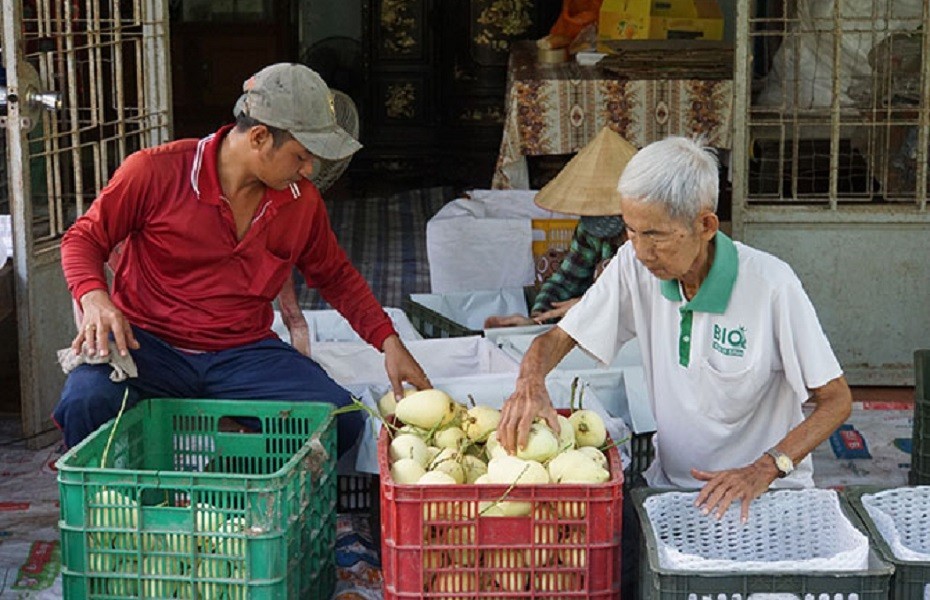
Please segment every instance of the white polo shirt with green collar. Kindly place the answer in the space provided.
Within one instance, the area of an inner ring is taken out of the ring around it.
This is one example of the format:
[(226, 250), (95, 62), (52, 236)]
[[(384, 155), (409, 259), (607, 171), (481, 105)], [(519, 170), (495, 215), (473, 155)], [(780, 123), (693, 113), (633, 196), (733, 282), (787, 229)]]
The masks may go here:
[[(657, 426), (655, 439), (656, 459), (644, 476), (651, 487), (699, 487), (703, 484), (690, 476), (690, 468), (712, 471), (741, 467), (752, 463), (803, 420), (801, 405), (809, 398), (809, 389), (820, 387), (843, 374), (800, 281), (788, 265), (776, 257), (735, 241), (718, 231), (713, 265), (693, 300), (686, 301), (678, 280), (660, 281), (637, 260), (631, 243), (625, 244), (584, 297), (558, 324), (578, 345), (604, 363), (610, 363), (624, 343), (636, 336), (641, 346), (647, 386)], [(791, 476), (774, 481), (773, 487), (813, 487), (811, 459), (806, 457)]]

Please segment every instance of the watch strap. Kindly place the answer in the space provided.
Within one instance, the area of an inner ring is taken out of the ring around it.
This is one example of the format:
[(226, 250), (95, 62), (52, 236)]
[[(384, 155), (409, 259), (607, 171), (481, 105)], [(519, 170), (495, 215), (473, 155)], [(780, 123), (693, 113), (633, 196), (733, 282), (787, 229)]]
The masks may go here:
[[(794, 464), (789, 456), (773, 447), (765, 451), (765, 453), (773, 458), (776, 468), (778, 471), (778, 477), (783, 478), (790, 474), (794, 469)], [(789, 466), (786, 470), (781, 464), (786, 462)]]

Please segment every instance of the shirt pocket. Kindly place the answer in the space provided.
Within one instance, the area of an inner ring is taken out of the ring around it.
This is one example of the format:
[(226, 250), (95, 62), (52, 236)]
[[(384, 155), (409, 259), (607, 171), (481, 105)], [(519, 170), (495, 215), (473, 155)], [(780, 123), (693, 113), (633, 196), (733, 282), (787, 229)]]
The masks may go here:
[(246, 276), (248, 277), (248, 289), (252, 295), (272, 300), (277, 296), (286, 279), (291, 273), (293, 266), (290, 260), (278, 256), (266, 249), (262, 249), (249, 263)]
[(751, 364), (737, 371), (721, 371), (716, 368), (705, 358), (701, 363), (700, 401), (702, 413), (712, 419), (731, 425), (745, 421), (757, 408), (761, 401), (762, 392), (770, 379), (770, 373), (764, 373), (761, 366)]

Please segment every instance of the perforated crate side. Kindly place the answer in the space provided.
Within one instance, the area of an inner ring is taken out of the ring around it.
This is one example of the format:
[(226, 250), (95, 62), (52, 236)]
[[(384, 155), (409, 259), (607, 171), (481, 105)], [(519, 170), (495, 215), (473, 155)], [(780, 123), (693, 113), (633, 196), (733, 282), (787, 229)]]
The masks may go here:
[[(122, 416), (110, 446), (106, 469), (99, 466), (115, 422), (110, 421), (58, 461), (61, 519), (63, 587), (67, 598), (129, 597), (178, 594), (189, 597), (195, 589), (201, 595), (258, 598), (328, 598), (335, 582), (326, 574), (334, 570), (335, 504), (335, 429), (329, 404), (288, 402), (154, 399), (141, 402)], [(259, 433), (222, 432), (218, 424), (223, 417), (258, 417), (262, 427)]]
[[(869, 568), (865, 571), (855, 571), (835, 573), (799, 573), (781, 572), (775, 573), (699, 572), (667, 569), (660, 566), (654, 531), (644, 507), (644, 500), (652, 495), (670, 491), (650, 488), (632, 489), (627, 499), (632, 502), (642, 531), (640, 551), (640, 570), (639, 587), (641, 600), (686, 600), (690, 598), (709, 598), (729, 600), (745, 600), (754, 594), (777, 594), (800, 599), (827, 597), (831, 600), (884, 600), (889, 598), (889, 589), (893, 567), (886, 562), (873, 550), (869, 550)], [(865, 532), (864, 526), (849, 506), (841, 501), (844, 513), (857, 528)]]
[(645, 472), (651, 464), (654, 457), (653, 436), (654, 432), (647, 432), (645, 433), (633, 434), (630, 440), (630, 452), (631, 456), (630, 469), (630, 479), (631, 481)]
[[(389, 474), (386, 432), (379, 438), (379, 461), (381, 474), (383, 598), (387, 599), (465, 597), (479, 599), (503, 598), (566, 599), (570, 598), (619, 599), (620, 585), (623, 474), (619, 454), (614, 447), (608, 453), (611, 478), (607, 483), (582, 485), (557, 484), (516, 486), (508, 492), (508, 485), (452, 485), (432, 486), (395, 484)], [(498, 501), (507, 491), (507, 500), (531, 502), (534, 510), (528, 515), (516, 517), (479, 516), (481, 503)], [(440, 580), (464, 587), (457, 596), (436, 591)], [(508, 589), (495, 589), (492, 580)]]
[(930, 350), (917, 350), (914, 355), (915, 371), (915, 403), (913, 423), (913, 428), (911, 468), (909, 475), (909, 484), (914, 485), (930, 485)]
[(472, 336), (484, 334), (481, 330), (473, 330), (450, 319), (408, 297), (403, 301), (403, 309), (414, 328), (426, 338), (442, 338)]
[(337, 509), (339, 513), (367, 513), (371, 510), (373, 503), (372, 499), (373, 489), (373, 475), (362, 473), (350, 475), (338, 475), (338, 500)]
[(891, 586), (891, 600), (924, 600), (930, 596), (930, 561), (926, 562), (905, 561), (897, 558), (862, 502), (862, 495), (875, 493), (889, 488), (874, 486), (849, 486), (843, 490), (843, 495), (865, 526), (869, 537), (870, 543), (878, 552), (882, 558), (894, 566), (894, 573)]

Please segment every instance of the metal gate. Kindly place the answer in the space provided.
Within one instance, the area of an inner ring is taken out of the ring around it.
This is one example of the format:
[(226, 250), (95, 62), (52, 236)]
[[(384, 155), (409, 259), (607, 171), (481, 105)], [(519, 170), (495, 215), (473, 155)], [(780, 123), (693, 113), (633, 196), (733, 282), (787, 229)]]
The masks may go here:
[(60, 269), (60, 237), (75, 219), (86, 210), (122, 159), (134, 151), (169, 139), (171, 99), (168, 68), (168, 13), (163, 0), (2, 0), (2, 57), (7, 82), (2, 95), (5, 112), (9, 209), (12, 217), (23, 431), (35, 447), (57, 437), (50, 415), (60, 395), (63, 377), (54, 352), (69, 345), (75, 331), (72, 304)]
[(927, 209), (930, 126), (930, 5), (924, 0), (781, 0), (777, 2), (738, 2), (734, 79), (733, 224), (735, 237), (785, 259), (796, 270), (811, 298), (851, 384), (913, 385), (913, 350), (930, 347), (930, 216)]

